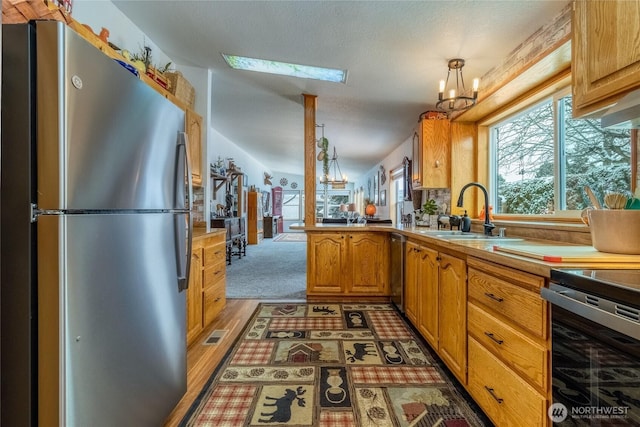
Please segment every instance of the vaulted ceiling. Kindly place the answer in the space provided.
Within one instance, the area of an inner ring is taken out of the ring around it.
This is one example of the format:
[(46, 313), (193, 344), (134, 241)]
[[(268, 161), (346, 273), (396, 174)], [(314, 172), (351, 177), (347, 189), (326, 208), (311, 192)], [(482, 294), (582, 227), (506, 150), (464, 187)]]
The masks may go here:
[[(303, 174), (303, 93), (318, 95), (316, 123), (323, 124), (331, 147), (336, 146), (342, 171), (353, 178), (365, 172), (411, 136), (420, 114), (435, 107), (439, 80), (446, 78), (448, 59), (465, 58), (464, 76), (468, 88), (473, 77), (480, 77), (497, 65), (512, 51), (538, 29), (558, 15), (567, 4), (568, 0), (362, 1), (138, 1), (113, 0), (114, 4), (173, 59), (178, 63), (213, 70), (211, 123), (216, 130), (275, 172)], [(346, 85), (230, 69), (221, 53), (348, 70)]]

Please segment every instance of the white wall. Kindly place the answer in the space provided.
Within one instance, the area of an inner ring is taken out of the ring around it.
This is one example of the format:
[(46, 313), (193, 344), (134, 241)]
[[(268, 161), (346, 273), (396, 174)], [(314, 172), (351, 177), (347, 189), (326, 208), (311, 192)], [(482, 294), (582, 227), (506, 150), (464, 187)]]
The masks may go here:
[[(386, 172), (386, 182), (378, 185), (380, 190), (386, 190), (386, 197), (387, 201), (386, 206), (377, 206), (376, 216), (385, 219), (391, 217), (391, 209), (393, 209), (392, 196), (390, 185), (392, 181), (391, 176), (392, 171), (398, 168), (402, 167), (402, 160), (406, 157), (412, 158), (412, 136), (409, 136), (403, 143), (357, 180), (354, 184), (355, 189), (364, 188), (364, 197), (368, 196), (368, 181), (373, 180), (373, 176), (378, 175), (380, 171), (380, 166), (383, 166)], [(404, 214), (413, 212), (413, 206), (411, 202), (404, 202)]]
[(73, 16), (78, 22), (90, 26), (95, 34), (99, 34), (103, 27), (108, 29), (110, 33), (108, 40), (115, 45), (122, 49), (126, 49), (132, 53), (136, 53), (141, 51), (145, 45), (151, 47), (152, 51), (152, 63), (162, 66), (172, 60), (124, 14), (108, 0), (75, 0), (73, 4)]
[[(209, 163), (215, 162), (219, 156), (223, 159), (232, 158), (236, 164), (248, 178), (247, 183), (247, 187), (254, 186), (261, 191), (270, 191), (272, 187), (264, 184), (264, 172), (270, 173), (269, 169), (248, 153), (211, 127), (211, 139), (209, 143)], [(224, 197), (219, 193), (213, 203), (224, 203)]]

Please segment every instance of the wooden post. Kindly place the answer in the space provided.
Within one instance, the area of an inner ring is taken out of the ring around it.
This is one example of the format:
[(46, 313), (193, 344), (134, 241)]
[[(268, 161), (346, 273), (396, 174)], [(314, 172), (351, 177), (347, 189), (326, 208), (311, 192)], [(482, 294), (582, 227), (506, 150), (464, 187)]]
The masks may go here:
[(316, 221), (315, 215), (316, 172), (316, 119), (317, 97), (316, 95), (303, 94), (304, 102), (304, 171), (305, 181), (304, 192), (305, 196), (304, 211), (304, 220), (305, 226), (314, 226)]

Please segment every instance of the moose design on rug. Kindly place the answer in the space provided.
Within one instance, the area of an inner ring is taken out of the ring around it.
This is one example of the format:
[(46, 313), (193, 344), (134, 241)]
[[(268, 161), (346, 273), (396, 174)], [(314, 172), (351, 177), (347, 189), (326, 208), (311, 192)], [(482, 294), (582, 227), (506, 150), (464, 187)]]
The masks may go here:
[(374, 342), (366, 342), (344, 341), (344, 352), (347, 363), (352, 364), (364, 363), (369, 364), (382, 364), (381, 358)]
[(277, 424), (306, 425), (312, 425), (312, 410), (313, 402), (310, 406), (306, 403), (314, 401), (314, 394), (313, 387), (309, 385), (284, 385), (282, 386), (266, 386), (262, 389), (259, 403), (253, 415), (252, 425)]

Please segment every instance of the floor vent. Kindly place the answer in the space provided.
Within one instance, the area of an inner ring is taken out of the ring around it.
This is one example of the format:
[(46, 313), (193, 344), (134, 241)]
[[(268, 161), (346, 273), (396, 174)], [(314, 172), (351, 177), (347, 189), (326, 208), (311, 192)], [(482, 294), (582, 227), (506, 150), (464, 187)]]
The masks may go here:
[(220, 342), (227, 332), (226, 330), (214, 330), (204, 342), (203, 344), (206, 345), (216, 345)]

